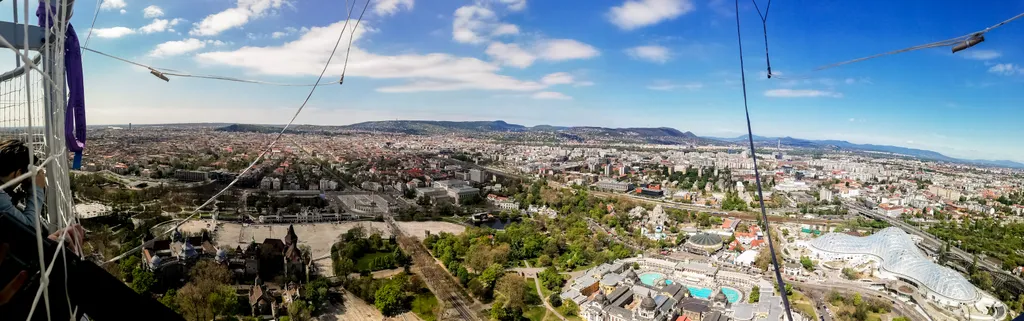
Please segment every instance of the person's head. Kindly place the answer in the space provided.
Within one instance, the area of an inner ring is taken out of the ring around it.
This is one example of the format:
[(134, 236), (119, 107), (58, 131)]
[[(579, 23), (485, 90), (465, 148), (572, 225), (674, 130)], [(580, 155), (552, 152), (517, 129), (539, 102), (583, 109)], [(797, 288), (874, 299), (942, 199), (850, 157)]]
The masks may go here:
[(26, 144), (18, 140), (7, 140), (0, 143), (0, 181), (6, 182), (29, 171), (29, 157), (30, 149)]

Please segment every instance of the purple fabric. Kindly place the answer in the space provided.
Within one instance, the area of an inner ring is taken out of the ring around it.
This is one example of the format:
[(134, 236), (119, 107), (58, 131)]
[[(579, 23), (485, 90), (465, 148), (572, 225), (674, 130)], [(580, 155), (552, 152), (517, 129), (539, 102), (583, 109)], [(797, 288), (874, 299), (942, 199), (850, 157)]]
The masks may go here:
[[(67, 148), (76, 154), (81, 153), (84, 148), (86, 139), (86, 122), (85, 109), (84, 78), (80, 45), (75, 31), (69, 22), (67, 32), (65, 36), (65, 50), (64, 54), (67, 83), (69, 96), (65, 116), (65, 135)], [(44, 1), (40, 1), (36, 13), (40, 27), (49, 28), (53, 23), (53, 17), (47, 12), (47, 7)], [(49, 13), (56, 14), (56, 7), (50, 6)]]

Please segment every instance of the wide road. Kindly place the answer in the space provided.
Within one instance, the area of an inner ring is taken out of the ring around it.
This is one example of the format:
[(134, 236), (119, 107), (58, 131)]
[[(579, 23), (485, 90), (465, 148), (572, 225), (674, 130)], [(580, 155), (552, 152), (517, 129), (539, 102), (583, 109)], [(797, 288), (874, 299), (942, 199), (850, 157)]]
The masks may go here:
[[(902, 229), (908, 233), (921, 237), (923, 241), (927, 245), (933, 246), (933, 248), (940, 248), (944, 246), (944, 242), (932, 235), (898, 219), (883, 215), (855, 203), (850, 202), (845, 204), (851, 212), (886, 222)], [(1002, 267), (986, 260), (979, 260), (978, 263), (984, 268), (991, 271), (1000, 272), (1004, 275), (1012, 278), (1019, 283), (1024, 285), (1024, 280), (1003, 270)], [(974, 255), (950, 245), (950, 252), (967, 262), (972, 262)]]

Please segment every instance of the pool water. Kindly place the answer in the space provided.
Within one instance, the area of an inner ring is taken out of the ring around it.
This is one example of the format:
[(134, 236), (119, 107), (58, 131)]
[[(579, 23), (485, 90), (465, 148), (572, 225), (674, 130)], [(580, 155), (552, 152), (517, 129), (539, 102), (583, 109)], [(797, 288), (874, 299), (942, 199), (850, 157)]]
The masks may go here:
[(710, 289), (706, 288), (692, 287), (689, 286), (687, 287), (692, 297), (694, 297), (702, 299), (708, 299), (710, 298), (713, 291)]
[(740, 292), (734, 289), (726, 287), (722, 287), (721, 290), (722, 292), (730, 303), (734, 303), (738, 302), (741, 298), (741, 296)]
[[(647, 272), (649, 273), (644, 273), (639, 276), (640, 281), (644, 284), (653, 287), (658, 280), (666, 278), (664, 274), (653, 272)], [(670, 281), (666, 280), (669, 285)]]

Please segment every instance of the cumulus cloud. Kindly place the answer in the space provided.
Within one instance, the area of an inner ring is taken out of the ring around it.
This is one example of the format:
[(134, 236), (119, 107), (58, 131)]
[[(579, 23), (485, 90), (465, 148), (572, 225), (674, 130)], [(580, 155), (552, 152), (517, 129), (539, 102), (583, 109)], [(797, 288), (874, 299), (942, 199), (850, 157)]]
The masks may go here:
[(568, 73), (564, 72), (558, 72), (556, 73), (548, 74), (541, 79), (541, 83), (549, 85), (572, 84), (574, 81), (574, 77)]
[(577, 59), (587, 59), (599, 55), (599, 52), (593, 47), (584, 43), (569, 39), (545, 39), (532, 44), (525, 48), (517, 44), (509, 44), (498, 42), (494, 42), (489, 45), (485, 52), (489, 56), (497, 62), (503, 65), (521, 68), (525, 68), (531, 65), (537, 60), (551, 61), (553, 62)]
[[(487, 62), (471, 57), (462, 57), (444, 53), (385, 55), (368, 52), (359, 46), (369, 26), (364, 22), (355, 33), (355, 44), (352, 49), (346, 77), (364, 77), (378, 79), (403, 80), (403, 83), (377, 88), (378, 92), (397, 93), (432, 91), (487, 90), (530, 92), (540, 91), (550, 86), (539, 81), (519, 79), (498, 73), (501, 69), (500, 64)], [(280, 45), (260, 47), (248, 46), (233, 50), (199, 53), (195, 61), (240, 68), (250, 73), (281, 76), (315, 76), (319, 74), (344, 23), (340, 21), (327, 26), (312, 28), (297, 39)], [(343, 63), (332, 63), (327, 72), (329, 77), (339, 77)], [(344, 61), (345, 50), (337, 50), (333, 62)]]
[(620, 6), (612, 7), (607, 15), (609, 21), (624, 30), (631, 30), (656, 24), (666, 20), (674, 19), (682, 15), (693, 11), (695, 6), (692, 0), (628, 0)]
[[(271, 33), (271, 38), (276, 39), (277, 39), (292, 35), (300, 31), (299, 29), (292, 27), (285, 27), (284, 30)], [(303, 28), (303, 32), (304, 31), (309, 29)]]
[(394, 14), (403, 9), (408, 10), (412, 10), (414, 6), (414, 0), (379, 0), (375, 2), (373, 10), (374, 13), (381, 16), (389, 16)]
[(179, 55), (195, 51), (203, 48), (206, 46), (206, 42), (194, 38), (191, 38), (179, 41), (170, 41), (159, 44), (149, 54), (149, 56), (159, 58)]
[(514, 11), (520, 11), (526, 8), (527, 1), (525, 0), (496, 0), (499, 2), (506, 5), (509, 10)]
[(252, 19), (261, 17), (267, 14), (271, 9), (278, 9), (287, 3), (286, 0), (237, 0), (237, 6), (208, 16), (201, 21), (195, 24), (190, 34), (194, 36), (212, 36), (233, 28), (237, 28), (246, 24)]
[(518, 34), (519, 30), (515, 25), (500, 23), (495, 12), (480, 5), (470, 5), (458, 8), (453, 15), (453, 27), (452, 34), (453, 40), (460, 43), (477, 44), (485, 42), (492, 36)]
[(1024, 70), (1021, 66), (1010, 63), (1003, 63), (994, 65), (988, 69), (988, 72), (996, 74), (1008, 76), (1018, 74), (1024, 74)]
[(147, 34), (159, 32), (170, 31), (174, 31), (172, 27), (180, 23), (181, 19), (176, 18), (171, 20), (163, 19), (155, 19), (149, 24), (138, 29), (143, 33)]
[(841, 98), (842, 94), (837, 92), (820, 90), (794, 89), (772, 89), (764, 92), (765, 97), (794, 98), (823, 97), (836, 98)]
[(159, 7), (155, 5), (151, 5), (143, 9), (144, 17), (147, 18), (156, 18), (161, 17), (164, 15), (164, 11)]
[(515, 35), (519, 33), (519, 29), (516, 25), (512, 24), (503, 24), (505, 23), (499, 25), (490, 33), (494, 36), (511, 35)]
[(646, 46), (639, 46), (627, 49), (626, 51), (628, 55), (636, 59), (662, 64), (667, 62), (670, 58), (670, 53), (668, 48), (662, 46), (652, 45)]
[(537, 57), (533, 54), (523, 49), (518, 44), (507, 44), (499, 42), (494, 42), (488, 46), (485, 53), (499, 63), (503, 65), (521, 68), (525, 68), (533, 64)]
[(558, 92), (544, 91), (542, 92), (538, 92), (532, 95), (531, 98), (545, 100), (570, 100), (573, 98), (566, 95)]
[(542, 40), (537, 46), (537, 50), (538, 56), (545, 60), (554, 61), (561, 61), (575, 59), (585, 59), (595, 57), (600, 54), (598, 50), (592, 46), (575, 40), (567, 39)]
[(92, 33), (98, 37), (103, 38), (119, 38), (128, 35), (134, 34), (135, 30), (125, 27), (113, 27), (111, 28), (101, 28), (93, 29)]
[(995, 59), (1001, 57), (1001, 52), (993, 50), (988, 50), (980, 49), (978, 50), (973, 49), (962, 52), (960, 55), (965, 58), (975, 60), (990, 60)]
[(104, 10), (114, 10), (121, 9), (125, 8), (127, 4), (124, 0), (104, 0), (101, 4), (101, 9)]

